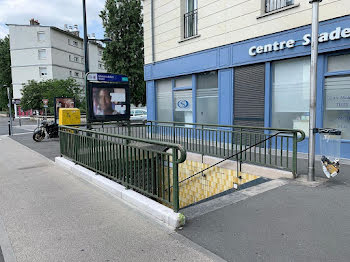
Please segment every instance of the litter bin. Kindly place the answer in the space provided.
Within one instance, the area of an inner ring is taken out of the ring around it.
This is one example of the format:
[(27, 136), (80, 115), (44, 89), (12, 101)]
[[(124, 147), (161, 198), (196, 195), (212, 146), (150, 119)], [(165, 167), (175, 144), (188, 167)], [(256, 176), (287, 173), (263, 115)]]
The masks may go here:
[(320, 142), (320, 148), (322, 167), (325, 174), (328, 178), (334, 177), (339, 173), (340, 169), (340, 165), (339, 161), (340, 157), (341, 133), (341, 130), (326, 128), (318, 129), (319, 136)]

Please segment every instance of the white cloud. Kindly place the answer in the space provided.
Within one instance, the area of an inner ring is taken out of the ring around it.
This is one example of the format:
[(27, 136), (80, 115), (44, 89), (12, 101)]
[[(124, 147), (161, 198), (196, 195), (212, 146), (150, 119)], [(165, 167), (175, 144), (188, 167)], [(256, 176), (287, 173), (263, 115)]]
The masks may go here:
[(2, 39), (6, 36), (8, 35), (8, 30), (6, 26), (0, 25), (0, 39)]
[[(7, 34), (7, 27), (2, 25), (6, 23), (13, 24), (29, 24), (29, 19), (34, 18), (37, 20), (43, 25), (51, 25), (63, 28), (64, 24), (78, 24), (81, 32), (82, 30), (82, 0), (6, 0), (0, 0), (0, 38)], [(94, 32), (93, 30), (102, 31), (102, 23), (99, 14), (104, 6), (105, 0), (87, 0), (87, 16), (89, 32)], [(96, 32), (101, 35), (103, 32)]]

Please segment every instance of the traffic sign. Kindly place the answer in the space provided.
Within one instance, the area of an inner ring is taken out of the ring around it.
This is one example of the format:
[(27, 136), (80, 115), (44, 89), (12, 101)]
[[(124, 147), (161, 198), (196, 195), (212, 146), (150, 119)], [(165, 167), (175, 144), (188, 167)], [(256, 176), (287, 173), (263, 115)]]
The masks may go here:
[(44, 103), (44, 108), (47, 108), (48, 106), (48, 104), (49, 100), (47, 99), (42, 99), (43, 105)]

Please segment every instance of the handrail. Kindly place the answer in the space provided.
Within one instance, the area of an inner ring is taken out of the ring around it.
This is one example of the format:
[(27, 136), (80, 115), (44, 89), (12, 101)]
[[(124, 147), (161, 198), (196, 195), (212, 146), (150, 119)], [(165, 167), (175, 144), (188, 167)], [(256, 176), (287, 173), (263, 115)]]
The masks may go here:
[(215, 166), (219, 165), (219, 164), (228, 160), (234, 157), (247, 151), (252, 148), (269, 140), (274, 137), (278, 136), (280, 134), (285, 132), (279, 132), (255, 144), (244, 149), (239, 152), (235, 153), (235, 154), (228, 157), (206, 168), (190, 176), (179, 182), (179, 184), (180, 184), (199, 174), (203, 173), (203, 172), (212, 168)]
[(112, 137), (119, 138), (127, 140), (131, 140), (144, 143), (153, 144), (168, 147), (175, 148), (179, 150), (181, 154), (180, 155), (180, 159), (179, 157), (176, 161), (178, 164), (183, 162), (186, 160), (187, 154), (186, 150), (184, 149), (182, 145), (169, 142), (165, 142), (148, 139), (143, 139), (129, 136), (113, 134), (109, 134), (101, 132), (85, 129), (77, 128), (70, 126), (61, 125), (59, 127), (64, 129), (65, 128), (73, 130), (78, 131), (86, 132), (92, 134), (97, 134), (99, 135)]
[(152, 123), (169, 124), (174, 125), (172, 124), (185, 125), (199, 126), (208, 127), (223, 127), (232, 128), (251, 129), (261, 130), (274, 131), (278, 131), (294, 133), (299, 133), (300, 137), (298, 138), (297, 142), (302, 142), (305, 138), (305, 132), (299, 129), (292, 129), (280, 128), (262, 127), (246, 126), (232, 125), (228, 125), (208, 124), (193, 123), (183, 122), (179, 122), (163, 121), (147, 120), (147, 123)]

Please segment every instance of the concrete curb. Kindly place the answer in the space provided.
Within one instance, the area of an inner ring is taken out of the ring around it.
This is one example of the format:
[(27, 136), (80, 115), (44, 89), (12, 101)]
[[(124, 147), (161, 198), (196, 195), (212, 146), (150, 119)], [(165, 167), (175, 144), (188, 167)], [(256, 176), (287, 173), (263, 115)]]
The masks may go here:
[(141, 212), (157, 221), (165, 224), (171, 228), (174, 229), (184, 225), (185, 221), (184, 215), (180, 213), (176, 213), (171, 209), (138, 193), (132, 190), (128, 190), (123, 186), (92, 171), (79, 165), (77, 165), (73, 162), (62, 157), (55, 157), (55, 164), (65, 170), (69, 173), (79, 177), (85, 180), (94, 185), (99, 187), (113, 196), (122, 200), (122, 201), (135, 207)]

